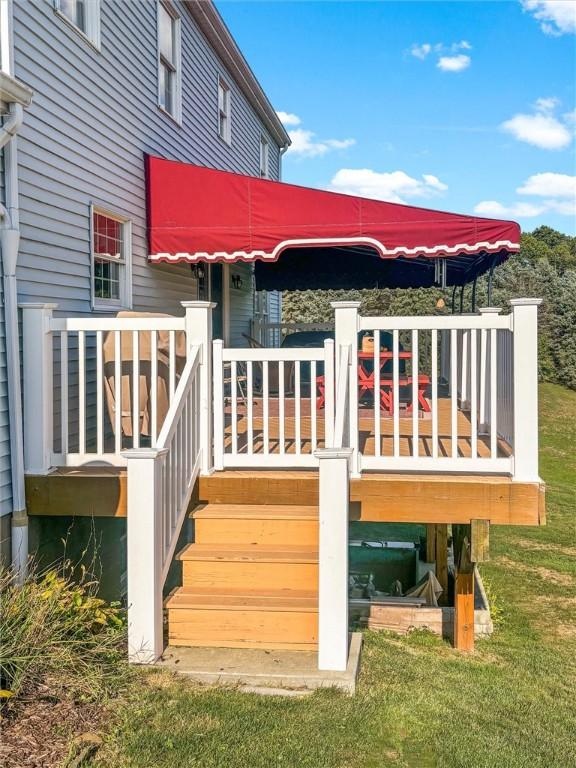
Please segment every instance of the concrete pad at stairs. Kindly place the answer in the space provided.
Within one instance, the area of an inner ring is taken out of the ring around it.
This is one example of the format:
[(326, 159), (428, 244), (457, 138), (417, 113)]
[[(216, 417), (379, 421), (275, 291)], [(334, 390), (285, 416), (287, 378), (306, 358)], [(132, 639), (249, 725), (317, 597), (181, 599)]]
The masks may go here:
[(268, 689), (277, 696), (280, 688), (288, 692), (309, 691), (325, 687), (334, 687), (354, 695), (360, 661), (362, 638), (361, 632), (351, 633), (348, 666), (345, 672), (320, 671), (317, 667), (317, 651), (300, 651), (187, 647), (168, 646), (157, 665), (184, 675), (197, 682), (212, 685), (227, 685), (245, 689), (254, 688), (261, 692)]

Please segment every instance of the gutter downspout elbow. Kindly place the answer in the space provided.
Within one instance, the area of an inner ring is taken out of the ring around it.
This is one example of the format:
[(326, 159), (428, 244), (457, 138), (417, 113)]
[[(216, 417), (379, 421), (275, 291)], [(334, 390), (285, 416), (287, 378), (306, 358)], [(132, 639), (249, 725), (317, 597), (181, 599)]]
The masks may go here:
[(23, 108), (21, 104), (12, 102), (10, 108), (9, 117), (4, 122), (0, 130), (0, 149), (6, 145), (13, 137), (17, 135), (23, 122)]

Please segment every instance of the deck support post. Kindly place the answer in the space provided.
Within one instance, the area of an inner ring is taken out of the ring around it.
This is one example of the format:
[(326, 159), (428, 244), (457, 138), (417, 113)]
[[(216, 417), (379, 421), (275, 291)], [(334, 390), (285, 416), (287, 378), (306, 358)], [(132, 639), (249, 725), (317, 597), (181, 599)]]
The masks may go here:
[(435, 526), (435, 550), (436, 576), (443, 590), (439, 601), (443, 606), (447, 603), (448, 589), (448, 524), (439, 524)]
[(180, 303), (185, 309), (186, 346), (188, 354), (192, 347), (199, 346), (201, 351), (199, 376), (200, 380), (200, 422), (201, 460), (201, 474), (210, 474), (213, 468), (212, 443), (212, 311), (217, 304), (205, 301), (184, 301)]
[(159, 508), (160, 500), (159, 470), (160, 466), (159, 457), (167, 452), (153, 449), (135, 449), (122, 453), (127, 462), (127, 558), (128, 646), (129, 660), (134, 663), (146, 664), (155, 662), (163, 652), (163, 611), (162, 598), (163, 586), (161, 578), (161, 537)]
[(322, 670), (345, 671), (348, 663), (349, 631), (348, 622), (348, 535), (349, 513), (349, 480), (352, 449), (348, 448), (329, 449), (316, 450), (315, 455), (319, 460), (319, 601), (318, 668)]
[(51, 468), (53, 445), (53, 358), (51, 323), (53, 310), (57, 308), (58, 304), (29, 303), (21, 305), (23, 320), (22, 330), (23, 336), (23, 387), (24, 441), (24, 465), (26, 474), (47, 474)]
[(475, 631), (474, 624), (474, 582), (475, 578), (474, 571), (475, 567), (472, 561), (471, 540), (471, 525), (452, 525), (453, 534), (454, 558), (456, 572), (454, 602), (454, 624), (453, 643), (455, 648), (462, 651), (470, 652), (474, 650)]
[(357, 370), (358, 362), (358, 342), (359, 320), (358, 310), (361, 303), (357, 301), (330, 302), (335, 312), (335, 359), (339, 361), (342, 347), (350, 346), (350, 355), (349, 408), (349, 446), (352, 450), (351, 465), (352, 477), (359, 477), (361, 468), (358, 446), (358, 374)]
[(538, 307), (542, 300), (537, 298), (522, 298), (509, 300), (512, 307), (513, 346), (514, 426), (514, 467), (513, 480), (539, 482), (538, 465), (538, 377), (537, 340), (537, 319)]

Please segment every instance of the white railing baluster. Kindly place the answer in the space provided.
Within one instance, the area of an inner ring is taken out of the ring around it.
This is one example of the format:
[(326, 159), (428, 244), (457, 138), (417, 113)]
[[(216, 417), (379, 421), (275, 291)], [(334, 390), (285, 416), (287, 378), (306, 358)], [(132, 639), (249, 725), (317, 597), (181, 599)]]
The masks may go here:
[[(213, 393), (214, 409), (213, 413), (214, 425), (214, 468), (217, 470), (223, 469), (225, 447), (224, 443), (225, 437), (225, 403), (224, 380), (223, 345), (222, 340), (213, 340)], [(234, 400), (234, 392), (232, 396)]]
[(150, 427), (151, 433), (151, 441), (153, 448), (156, 444), (158, 433), (158, 336), (156, 331), (151, 331), (150, 346), (151, 366), (150, 364), (151, 376), (150, 394), (151, 404), (151, 423)]
[(247, 449), (248, 454), (253, 454), (253, 438), (254, 434), (253, 425), (253, 365), (251, 359), (247, 363), (247, 442), (248, 440)]
[(96, 331), (96, 451), (98, 455), (102, 455), (104, 451), (103, 430), (103, 352), (102, 345), (103, 341), (102, 330)]
[(399, 391), (399, 331), (395, 328), (393, 331), (393, 453), (394, 457), (400, 457), (400, 433), (399, 410), (400, 406)]
[(490, 452), (493, 459), (497, 458), (497, 439), (498, 435), (497, 430), (498, 423), (497, 416), (497, 342), (496, 329), (490, 330)]
[(381, 456), (381, 405), (380, 388), (381, 390), (380, 377), (381, 362), (380, 359), (381, 352), (380, 339), (380, 330), (374, 330), (374, 341), (373, 367), (374, 377), (374, 438), (375, 456)]
[(69, 441), (69, 427), (68, 423), (69, 413), (69, 404), (68, 399), (69, 395), (68, 378), (69, 374), (68, 361), (68, 333), (64, 330), (60, 335), (60, 376), (61, 398), (61, 453), (65, 455), (68, 453)]
[(330, 339), (325, 341), (324, 346), (324, 411), (325, 447), (331, 447), (334, 441), (335, 393), (335, 342)]
[(311, 438), (311, 450), (315, 451), (317, 447), (317, 419), (316, 396), (317, 364), (313, 359), (310, 364), (310, 387), (309, 391), (310, 397)]
[(438, 371), (437, 348), (438, 330), (434, 327), (431, 331), (431, 368), (432, 408), (432, 458), (438, 458)]
[(458, 390), (457, 392), (458, 357), (457, 330), (453, 329), (450, 332), (450, 389), (451, 411), (451, 455), (454, 460), (458, 457)]
[(470, 411), (471, 433), (471, 456), (474, 460), (477, 456), (477, 388), (477, 365), (478, 361), (477, 356), (477, 330), (470, 330), (470, 345)]
[(176, 383), (176, 366), (175, 343), (175, 331), (171, 330), (169, 333), (169, 402), (172, 402), (174, 395)]
[(269, 374), (268, 361), (264, 360), (263, 363), (263, 406), (263, 451), (266, 456), (269, 452)]
[(115, 453), (119, 454), (122, 448), (122, 369), (121, 336), (121, 331), (114, 331), (114, 423)]
[(294, 387), (295, 391), (294, 397), (295, 413), (295, 450), (296, 454), (301, 454), (301, 403), (300, 399), (301, 395), (301, 377), (300, 362), (298, 359), (295, 363), (295, 383)]
[(85, 331), (78, 331), (78, 378), (79, 400), (79, 451), (80, 455), (86, 455), (86, 356)]
[(231, 441), (231, 452), (236, 455), (238, 451), (238, 425), (237, 421), (238, 384), (238, 374), (237, 361), (232, 361), (231, 364)]
[(285, 454), (285, 382), (284, 378), (285, 374), (284, 361), (280, 360), (278, 364), (279, 392), (279, 454)]
[(139, 448), (140, 444), (140, 365), (139, 342), (139, 330), (134, 330), (133, 335), (132, 366), (132, 420), (132, 445), (134, 449)]
[(411, 359), (412, 366), (411, 370), (412, 374), (412, 402), (413, 406), (412, 419), (412, 437), (413, 441), (412, 452), (413, 457), (417, 458), (419, 454), (419, 399), (418, 395), (419, 389), (419, 353), (418, 344), (419, 340), (418, 331), (413, 329), (411, 333), (412, 358)]

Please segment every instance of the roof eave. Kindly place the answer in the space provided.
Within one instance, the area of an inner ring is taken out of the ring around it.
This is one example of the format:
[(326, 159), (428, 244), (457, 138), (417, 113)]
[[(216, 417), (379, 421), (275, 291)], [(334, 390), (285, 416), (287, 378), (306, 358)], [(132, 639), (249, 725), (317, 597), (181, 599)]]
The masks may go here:
[(291, 142), (288, 134), (252, 70), (243, 55), (215, 6), (211, 0), (185, 0), (185, 4), (192, 16), (223, 62), (233, 76), (236, 82), (273, 137), (281, 147), (288, 147)]

